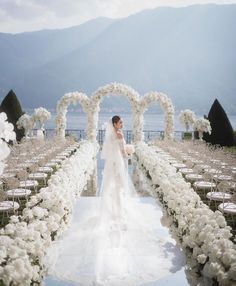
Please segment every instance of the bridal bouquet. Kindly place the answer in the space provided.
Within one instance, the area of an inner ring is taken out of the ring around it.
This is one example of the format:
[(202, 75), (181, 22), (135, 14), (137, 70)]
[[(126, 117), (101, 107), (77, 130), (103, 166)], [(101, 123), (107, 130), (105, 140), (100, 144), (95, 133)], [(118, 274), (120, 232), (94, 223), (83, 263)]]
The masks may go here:
[(126, 144), (125, 146), (125, 150), (128, 155), (132, 155), (135, 151), (135, 149), (133, 145), (131, 144)]

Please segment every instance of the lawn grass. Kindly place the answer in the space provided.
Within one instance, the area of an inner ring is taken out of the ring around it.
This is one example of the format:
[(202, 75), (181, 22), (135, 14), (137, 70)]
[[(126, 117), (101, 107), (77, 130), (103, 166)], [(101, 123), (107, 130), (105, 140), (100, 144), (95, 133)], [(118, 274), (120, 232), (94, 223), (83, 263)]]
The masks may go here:
[(226, 151), (228, 151), (232, 153), (236, 154), (236, 146), (232, 146), (230, 147), (225, 147)]

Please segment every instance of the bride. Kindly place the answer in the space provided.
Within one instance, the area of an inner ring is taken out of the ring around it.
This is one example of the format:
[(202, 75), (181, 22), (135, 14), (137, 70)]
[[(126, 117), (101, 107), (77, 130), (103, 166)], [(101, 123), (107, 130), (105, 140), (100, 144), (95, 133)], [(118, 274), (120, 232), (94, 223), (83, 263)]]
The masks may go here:
[(157, 280), (169, 273), (172, 266), (171, 261), (173, 257), (168, 256), (168, 252), (162, 250), (165, 248), (166, 238), (162, 238), (158, 225), (159, 218), (153, 205), (143, 204), (136, 192), (128, 173), (128, 159), (132, 150), (131, 146), (127, 145), (125, 141), (121, 130), (123, 126), (122, 118), (116, 115), (111, 118), (108, 122), (106, 128), (105, 138), (101, 153), (101, 158), (105, 160), (101, 186), (99, 194), (96, 198), (99, 203), (84, 219), (80, 219), (80, 223), (70, 229), (70, 232), (61, 240), (54, 243), (47, 256), (46, 259), (50, 275), (60, 279), (70, 281), (79, 285), (87, 286), (92, 285), (119, 286), (124, 285), (129, 286), (134, 286)]
[(125, 202), (124, 198), (131, 195), (131, 194), (136, 195), (134, 188), (128, 175), (128, 159), (130, 154), (128, 154), (128, 149), (121, 130), (123, 127), (123, 121), (119, 116), (115, 115), (108, 121), (106, 129), (105, 138), (101, 153), (101, 158), (105, 160), (105, 164), (100, 192), (101, 197), (101, 207), (102, 219), (104, 219), (109, 223), (111, 227), (121, 227), (126, 228), (126, 224), (125, 221), (127, 218)]

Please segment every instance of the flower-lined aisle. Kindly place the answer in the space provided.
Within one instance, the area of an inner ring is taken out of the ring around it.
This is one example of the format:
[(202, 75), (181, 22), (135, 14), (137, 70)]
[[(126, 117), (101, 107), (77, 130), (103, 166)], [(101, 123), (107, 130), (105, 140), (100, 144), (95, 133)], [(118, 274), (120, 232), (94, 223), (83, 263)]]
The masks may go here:
[(0, 222), (2, 227), (8, 222), (9, 216), (15, 213), (21, 213), (24, 208), (26, 203), (31, 195), (37, 193), (40, 188), (46, 186), (51, 175), (60, 167), (61, 163), (73, 154), (78, 147), (78, 143), (71, 138), (64, 140), (58, 140), (57, 138), (44, 140), (37, 138), (22, 140), (20, 144), (15, 143), (11, 147), (11, 153), (5, 161), (5, 166), (3, 174), (0, 175), (1, 188), (0, 193)]
[(219, 211), (213, 212), (208, 206), (203, 203), (198, 195), (192, 188), (190, 183), (187, 183), (179, 172), (177, 172), (175, 167), (171, 165), (167, 159), (170, 156), (161, 149), (155, 146), (151, 147), (144, 143), (139, 143), (136, 147), (136, 153), (139, 166), (150, 180), (152, 195), (159, 198), (164, 205), (176, 224), (179, 236), (182, 242), (183, 247), (191, 250), (193, 256), (202, 266), (203, 275), (216, 280), (222, 285), (232, 285), (236, 280), (236, 246), (231, 240), (232, 235), (230, 231), (232, 229), (226, 223), (224, 216)]
[(70, 157), (62, 162), (61, 167), (51, 177), (48, 182), (48, 186), (40, 189), (38, 193), (30, 197), (21, 215), (17, 216), (15, 215), (10, 217), (10, 222), (1, 231), (0, 242), (1, 246), (0, 257), (0, 273), (1, 281), (6, 285), (29, 285), (41, 282), (44, 274), (43, 260), (48, 248), (56, 237), (60, 236), (66, 228), (77, 196), (79, 196), (86, 186), (88, 180), (94, 169), (94, 158), (97, 152), (97, 148), (92, 142), (84, 141), (79, 144), (78, 150)]
[(214, 211), (218, 209), (223, 213), (228, 223), (232, 228), (232, 232), (236, 235), (236, 192), (235, 194), (236, 186), (236, 159), (235, 155), (230, 153), (222, 147), (209, 145), (203, 142), (194, 141), (186, 142), (187, 141), (179, 142), (172, 142), (169, 144), (163, 141), (156, 141), (155, 145), (167, 153), (167, 159), (182, 175), (187, 182), (190, 182), (195, 191), (199, 194), (203, 202), (207, 204)]

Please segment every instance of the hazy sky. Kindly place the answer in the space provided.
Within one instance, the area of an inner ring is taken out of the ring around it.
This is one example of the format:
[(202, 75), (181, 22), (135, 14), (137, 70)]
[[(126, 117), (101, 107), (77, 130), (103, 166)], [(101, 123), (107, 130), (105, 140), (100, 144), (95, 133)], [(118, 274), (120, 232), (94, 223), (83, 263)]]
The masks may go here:
[(215, 3), (222, 4), (236, 3), (236, 0), (0, 0), (0, 32), (16, 33), (26, 31), (31, 31), (43, 29), (60, 28), (72, 26), (80, 24), (90, 19), (102, 16), (113, 18), (125, 17), (131, 14), (133, 14), (144, 9), (153, 8), (160, 6), (183, 6), (195, 4)]

